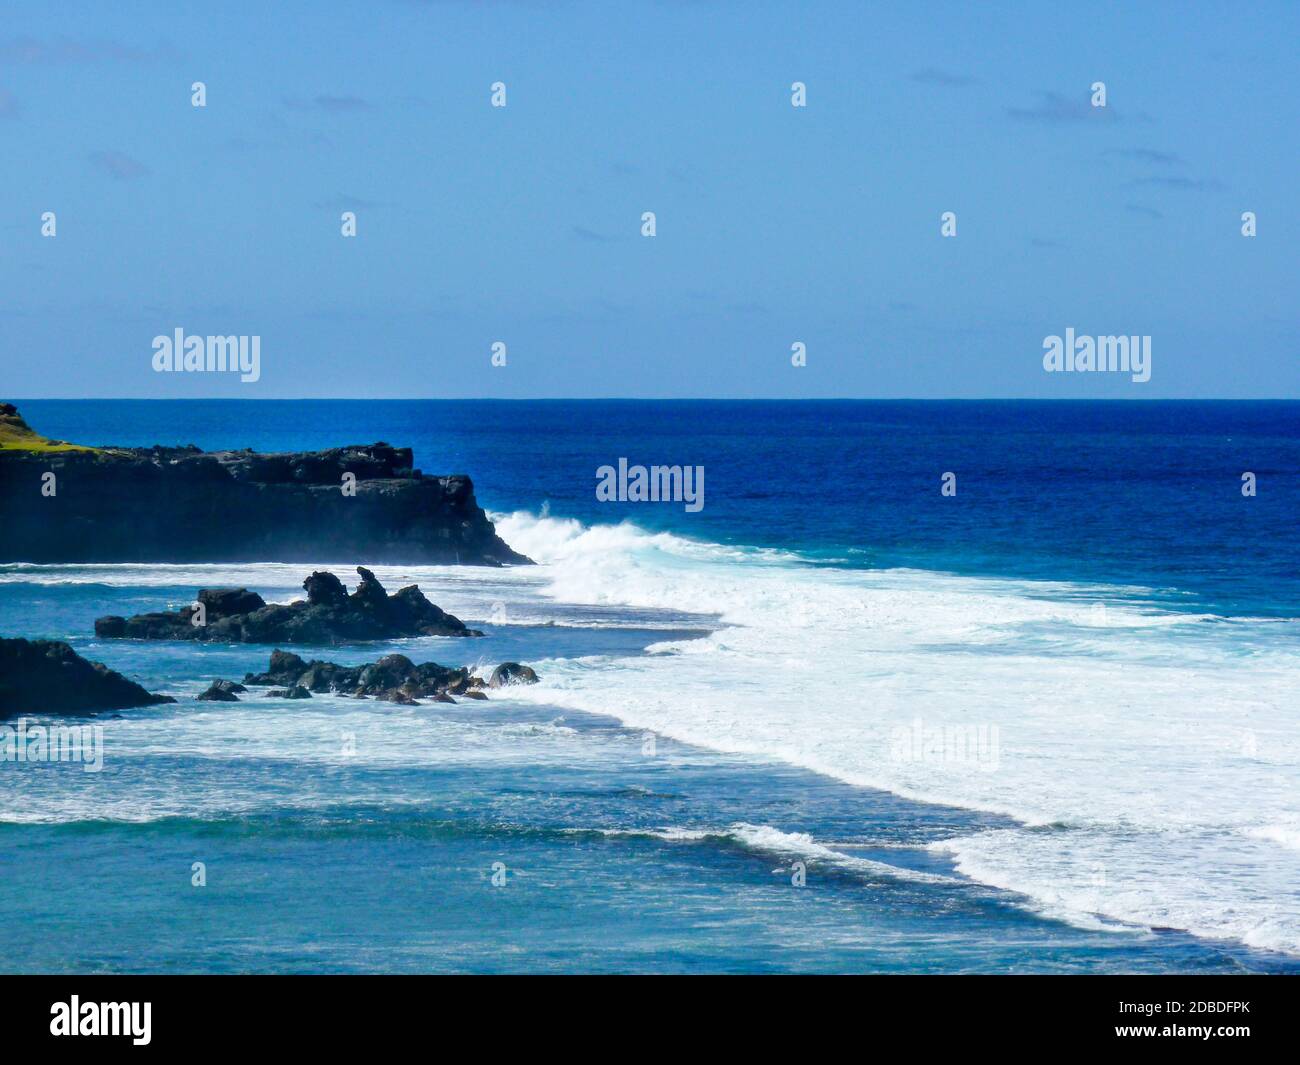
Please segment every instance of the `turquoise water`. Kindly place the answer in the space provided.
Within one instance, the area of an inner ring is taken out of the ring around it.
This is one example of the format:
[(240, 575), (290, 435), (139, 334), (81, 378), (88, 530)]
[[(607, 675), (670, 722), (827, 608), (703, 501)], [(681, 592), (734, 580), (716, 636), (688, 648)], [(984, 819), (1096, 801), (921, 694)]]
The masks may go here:
[[(201, 585), (245, 585), (279, 601), (296, 596), (307, 566), (0, 566), (0, 634), (56, 637), (180, 702), (93, 719), (105, 729), (102, 773), (71, 765), (0, 765), (0, 901), (6, 971), (1295, 971), (1300, 954), (1295, 639), (1300, 422), (1295, 404), (222, 404), (20, 402), (41, 432), (81, 441), (295, 449), (383, 439), (412, 446), (426, 471), (469, 471), (507, 541), (544, 563), (528, 570), (376, 567), (389, 589), (411, 581), (488, 636), (333, 649), (322, 656), (353, 664), (393, 651), (450, 665), (532, 662), (544, 681), (479, 703), (406, 707), (333, 698), (196, 702), (210, 680), (265, 668), (269, 648), (103, 642), (93, 638), (93, 618), (184, 604)], [(595, 502), (595, 467), (618, 460), (705, 465), (705, 509)], [(952, 759), (902, 742), (917, 729), (986, 729), (973, 757)], [(1240, 470), (1259, 473), (1260, 496), (1242, 500)], [(939, 473), (958, 471), (958, 497), (939, 496)], [(321, 559), (351, 584), (357, 559)]]

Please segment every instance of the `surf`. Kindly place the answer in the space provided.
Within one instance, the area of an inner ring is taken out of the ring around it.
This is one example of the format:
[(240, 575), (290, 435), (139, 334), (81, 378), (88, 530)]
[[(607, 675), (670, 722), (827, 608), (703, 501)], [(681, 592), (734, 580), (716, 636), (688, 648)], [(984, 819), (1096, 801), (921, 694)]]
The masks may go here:
[[(1300, 857), (1266, 826), (1295, 822), (1300, 753), (1283, 708), (1300, 704), (1300, 653), (1285, 639), (1286, 626), (1259, 619), (1219, 619), (1150, 605), (1152, 591), (902, 570), (871, 570), (814, 565), (795, 552), (710, 543), (630, 524), (597, 525), (518, 512), (493, 516), (504, 539), (540, 563), (540, 592), (555, 603), (671, 610), (715, 619), (708, 637), (656, 644), (649, 655), (554, 663), (544, 683), (520, 698), (616, 717), (626, 725), (717, 750), (787, 762), (856, 785), (887, 790), (906, 798), (1007, 815), (1024, 827), (946, 840), (945, 846), (965, 876), (1023, 895), (1030, 908), (1086, 928), (1100, 920), (1166, 927), (1300, 955)], [(999, 737), (996, 768), (949, 758), (899, 757), (898, 732), (921, 721), (926, 728), (991, 727)]]

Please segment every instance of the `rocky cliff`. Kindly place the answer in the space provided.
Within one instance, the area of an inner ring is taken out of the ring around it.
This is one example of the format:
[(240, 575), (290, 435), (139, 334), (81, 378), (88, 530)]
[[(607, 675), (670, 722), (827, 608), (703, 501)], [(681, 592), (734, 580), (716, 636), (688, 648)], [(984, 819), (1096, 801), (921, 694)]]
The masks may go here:
[(496, 534), (495, 528), (475, 499), (472, 481), (465, 475), (429, 476), (414, 468), (411, 450), (378, 443), (311, 452), (264, 454), (249, 450), (205, 452), (196, 447), (92, 448), (48, 440), (32, 431), (11, 404), (0, 404), (0, 562), (121, 562), (322, 561), (360, 558), (377, 563), (528, 564)]

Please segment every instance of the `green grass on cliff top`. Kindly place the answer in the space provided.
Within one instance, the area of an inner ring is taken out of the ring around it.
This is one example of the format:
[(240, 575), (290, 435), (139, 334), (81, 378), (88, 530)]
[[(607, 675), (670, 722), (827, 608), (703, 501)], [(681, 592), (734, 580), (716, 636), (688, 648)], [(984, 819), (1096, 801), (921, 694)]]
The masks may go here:
[(100, 449), (82, 446), (46, 438), (32, 430), (19, 415), (0, 413), (0, 451), (20, 451), (42, 453), (73, 452), (98, 453)]

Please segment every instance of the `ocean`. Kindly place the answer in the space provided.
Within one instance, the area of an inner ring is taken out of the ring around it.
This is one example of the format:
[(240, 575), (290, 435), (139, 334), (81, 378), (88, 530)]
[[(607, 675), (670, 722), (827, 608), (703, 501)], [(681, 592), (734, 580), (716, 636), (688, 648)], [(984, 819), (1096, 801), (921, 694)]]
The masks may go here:
[[(95, 718), (105, 731), (102, 772), (71, 764), (0, 764), (0, 967), (19, 972), (1300, 972), (1300, 542), (1300, 402), (1244, 402), (14, 401), (37, 432), (82, 443), (299, 450), (378, 441), (411, 448), (426, 473), (467, 472), (504, 539), (538, 567), (372, 566), (390, 591), (407, 582), (487, 635), (478, 641), (432, 638), (297, 652), (351, 665), (389, 653), (485, 669), (510, 658), (535, 666), (542, 682), (477, 701), (412, 707), (324, 696), (297, 703), (251, 694), (235, 705), (195, 701), (212, 680), (265, 669), (271, 648), (96, 640), (94, 618), (183, 606), (200, 586), (246, 586), (277, 602), (297, 598), (310, 568), (330, 568), (352, 586), (364, 556), (299, 565), (0, 565), (0, 635), (56, 638), (179, 702)], [(597, 469), (619, 463), (703, 467), (704, 505), (598, 501)]]

